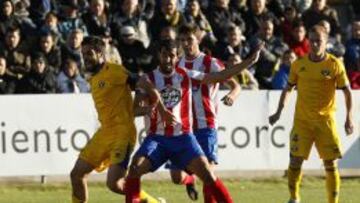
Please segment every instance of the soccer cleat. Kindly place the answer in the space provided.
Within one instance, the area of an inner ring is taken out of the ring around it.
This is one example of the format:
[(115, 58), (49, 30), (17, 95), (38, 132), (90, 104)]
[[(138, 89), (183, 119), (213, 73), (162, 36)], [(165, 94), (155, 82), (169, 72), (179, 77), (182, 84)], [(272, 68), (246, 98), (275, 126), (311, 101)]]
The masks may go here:
[(196, 189), (194, 184), (187, 184), (186, 186), (186, 190), (188, 195), (191, 200), (196, 201), (198, 198), (198, 191)]
[(287, 202), (290, 203), (300, 203), (300, 200), (293, 200), (291, 199)]
[(166, 200), (164, 198), (160, 197), (159, 197), (156, 199), (160, 202), (158, 203), (166, 203)]

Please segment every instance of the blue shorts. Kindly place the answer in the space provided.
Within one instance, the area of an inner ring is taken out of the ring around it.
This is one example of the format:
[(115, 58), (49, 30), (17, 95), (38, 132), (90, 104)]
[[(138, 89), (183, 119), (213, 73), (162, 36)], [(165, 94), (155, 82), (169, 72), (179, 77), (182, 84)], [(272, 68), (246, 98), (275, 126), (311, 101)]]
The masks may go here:
[[(217, 133), (216, 129), (212, 128), (205, 128), (194, 131), (194, 134), (205, 155), (210, 163), (213, 163), (218, 164), (218, 155), (217, 157), (218, 145)], [(168, 162), (165, 167), (169, 169), (178, 170), (182, 170), (179, 168), (171, 162)]]
[(146, 137), (138, 150), (135, 154), (135, 156), (145, 156), (151, 161), (152, 165), (151, 171), (155, 171), (165, 163), (169, 160), (178, 168), (182, 170), (185, 170), (190, 161), (197, 157), (204, 156), (204, 153), (201, 148), (193, 134), (186, 134), (179, 136), (171, 137), (167, 137), (159, 135), (150, 135)]

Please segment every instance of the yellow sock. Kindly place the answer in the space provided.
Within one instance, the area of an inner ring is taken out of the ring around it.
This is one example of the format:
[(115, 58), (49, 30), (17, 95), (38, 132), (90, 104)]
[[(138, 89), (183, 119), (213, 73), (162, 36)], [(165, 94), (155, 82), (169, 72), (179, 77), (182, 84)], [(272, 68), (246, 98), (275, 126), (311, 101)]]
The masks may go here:
[(302, 177), (302, 173), (300, 168), (295, 168), (289, 167), (288, 170), (288, 187), (290, 194), (291, 199), (294, 200), (298, 200), (300, 199), (300, 195), (299, 193), (300, 189), (300, 185)]
[(335, 165), (334, 167), (328, 167), (324, 170), (326, 170), (326, 184), (328, 200), (328, 203), (338, 203), (339, 201), (340, 182), (340, 177), (338, 169)]
[(147, 193), (143, 190), (141, 190), (140, 193), (140, 197), (141, 201), (146, 201), (148, 203), (159, 203), (159, 201)]
[(85, 202), (78, 199), (78, 198), (73, 195), (72, 196), (72, 203), (83, 203)]

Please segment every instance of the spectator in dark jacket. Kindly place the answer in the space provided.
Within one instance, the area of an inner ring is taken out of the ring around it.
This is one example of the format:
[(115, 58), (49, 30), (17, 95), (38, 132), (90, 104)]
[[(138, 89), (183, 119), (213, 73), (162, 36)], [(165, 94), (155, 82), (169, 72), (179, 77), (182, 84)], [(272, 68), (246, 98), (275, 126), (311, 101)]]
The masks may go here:
[(90, 91), (89, 86), (89, 85), (85, 79), (79, 74), (78, 66), (77, 65), (76, 60), (75, 60), (71, 58), (67, 58), (65, 62), (63, 69), (57, 77), (57, 92), (62, 93), (86, 93)]
[(288, 78), (290, 70), (291, 64), (293, 62), (297, 59), (297, 57), (295, 53), (291, 50), (289, 50), (285, 52), (282, 58), (282, 62), (280, 65), (279, 69), (274, 76), (272, 80), (272, 88), (278, 90), (283, 89), (287, 86), (288, 82)]
[(264, 41), (266, 46), (262, 49), (260, 57), (258, 62), (254, 65), (255, 69), (255, 76), (259, 83), (260, 89), (271, 89), (271, 80), (276, 67), (280, 59), (283, 54), (289, 47), (284, 43), (283, 43), (281, 39), (273, 35), (274, 27), (273, 22), (270, 18), (262, 19), (260, 28), (259, 33), (250, 39), (250, 49), (252, 50), (258, 45), (260, 41)]
[(340, 38), (335, 37), (330, 35), (331, 31), (331, 27), (329, 22), (325, 20), (322, 20), (317, 24), (324, 27), (329, 36), (327, 46), (326, 48), (328, 53), (330, 53), (336, 56), (337, 57), (341, 58), (344, 56), (345, 52), (345, 47), (341, 41)]
[(150, 42), (150, 38), (148, 30), (149, 20), (151, 19), (147, 19), (144, 13), (141, 12), (141, 9), (138, 0), (124, 0), (121, 2), (121, 6), (118, 11), (116, 11), (113, 15), (111, 19), (110, 25), (113, 37), (117, 39), (121, 35), (120, 32), (121, 28), (125, 26), (130, 26), (134, 27), (135, 31), (136, 31), (137, 37), (143, 43), (145, 47), (148, 47)]
[(177, 4), (176, 0), (162, 0), (161, 3), (161, 9), (156, 12), (154, 16), (154, 17), (150, 23), (150, 28), (153, 39), (157, 40), (159, 38), (159, 34), (163, 27), (171, 26), (177, 29), (186, 23), (183, 14), (179, 11), (177, 9)]
[(200, 32), (201, 38), (207, 38), (215, 43), (216, 39), (211, 26), (207, 18), (203, 13), (201, 10), (199, 0), (190, 0), (188, 1), (187, 2), (187, 6), (184, 15), (186, 24), (192, 24), (197, 26), (200, 28), (201, 34)]
[(48, 66), (44, 55), (40, 53), (36, 53), (32, 58), (33, 58), (31, 65), (31, 69), (30, 73), (25, 76), (19, 82), (16, 89), (16, 93), (25, 94), (36, 94), (55, 93), (56, 91), (56, 82), (55, 75)]
[(60, 72), (61, 60), (61, 52), (60, 48), (55, 45), (55, 43), (54, 36), (50, 33), (52, 32), (45, 32), (40, 36), (39, 43), (39, 51), (42, 52), (47, 60), (49, 67), (53, 68), (53, 70), (52, 71), (57, 74), (58, 73)]
[(227, 32), (227, 38), (226, 42), (221, 42), (217, 43), (215, 54), (216, 56), (224, 61), (227, 61), (229, 56), (234, 54), (238, 54), (240, 55), (240, 59), (242, 58), (246, 58), (250, 51), (248, 46), (245, 42), (245, 38), (242, 33), (241, 29), (237, 26), (235, 25), (231, 25), (233, 26), (230, 26)]
[(5, 38), (5, 42), (1, 45), (0, 46), (0, 52), (6, 57), (7, 61), (7, 75), (16, 79), (21, 79), (24, 75), (28, 73), (30, 68), (30, 58), (28, 55), (28, 51), (26, 43), (21, 38), (21, 32), (20, 28), (15, 26), (16, 27), (12, 27), (8, 28)]
[(109, 22), (108, 17), (105, 11), (105, 1), (103, 0), (91, 0), (90, 2), (90, 6), (88, 10), (82, 17), (84, 23), (85, 23), (89, 35), (99, 35), (99, 34), (103, 28), (108, 26)]
[(326, 0), (313, 0), (311, 7), (303, 13), (302, 18), (304, 22), (307, 29), (308, 30), (318, 23), (322, 20), (325, 20), (329, 22), (331, 26), (331, 36), (333, 36), (337, 35), (337, 37), (340, 37), (341, 32), (340, 23), (338, 17), (338, 15), (336, 10), (328, 6)]
[(0, 56), (0, 95), (3, 94), (11, 94), (15, 92), (16, 85), (16, 81), (12, 78), (7, 75), (6, 74), (6, 59), (4, 56)]
[(130, 26), (124, 26), (121, 30), (121, 35), (118, 46), (118, 49), (122, 58), (123, 65), (127, 68), (130, 72), (137, 73), (141, 70), (145, 72), (150, 68), (151, 58), (151, 57), (147, 52), (142, 42), (136, 38), (136, 33), (134, 28)]
[(232, 8), (229, 7), (229, 0), (215, 0), (215, 4), (208, 9), (207, 14), (208, 19), (213, 29), (216, 38), (220, 41), (224, 41), (225, 38), (226, 40), (226, 32), (229, 28), (230, 26), (234, 24), (240, 27), (242, 31), (245, 31), (245, 23), (241, 16), (242, 15)]
[(246, 37), (250, 37), (256, 34), (258, 31), (260, 27), (261, 21), (263, 18), (270, 18), (274, 21), (273, 22), (274, 25), (276, 31), (278, 29), (277, 28), (280, 24), (280, 22), (271, 11), (267, 10), (266, 5), (266, 0), (250, 0), (250, 7), (246, 13), (244, 14), (244, 18), (246, 25), (246, 30), (245, 35)]

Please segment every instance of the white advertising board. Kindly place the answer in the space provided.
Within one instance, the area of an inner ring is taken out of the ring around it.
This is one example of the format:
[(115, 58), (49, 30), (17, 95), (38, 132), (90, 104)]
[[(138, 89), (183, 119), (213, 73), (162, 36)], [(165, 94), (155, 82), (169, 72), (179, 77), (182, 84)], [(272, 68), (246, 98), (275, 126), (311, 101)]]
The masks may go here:
[[(30, 95), (26, 96), (0, 96), (0, 176), (51, 175), (61, 175), (69, 173), (80, 150), (90, 138), (98, 127), (96, 112), (90, 95)], [(219, 170), (275, 170), (287, 168), (289, 156), (288, 145), (288, 137), (292, 124), (296, 93), (293, 94), (279, 122), (274, 126), (268, 126), (267, 119), (269, 114), (275, 111), (280, 93), (276, 91), (243, 91), (233, 107), (219, 106)], [(346, 137), (343, 127), (345, 112), (345, 108), (342, 93), (338, 91), (338, 106), (337, 121), (344, 151), (344, 158), (339, 162), (340, 168), (360, 168), (360, 142), (359, 138), (360, 118), (360, 92), (354, 92), (354, 117), (355, 131), (352, 137)], [(303, 166), (307, 169), (320, 169), (322, 165), (318, 158), (317, 153), (313, 151), (310, 160)], [(137, 119), (136, 123), (139, 133), (139, 141), (145, 134), (142, 119)], [(219, 94), (224, 95), (225, 91)]]

